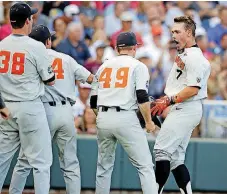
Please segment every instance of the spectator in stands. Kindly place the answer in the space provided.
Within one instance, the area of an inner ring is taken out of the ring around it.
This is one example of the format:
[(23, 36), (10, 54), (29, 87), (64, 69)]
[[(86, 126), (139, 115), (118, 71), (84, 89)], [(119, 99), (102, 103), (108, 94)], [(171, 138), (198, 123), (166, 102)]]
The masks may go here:
[(90, 60), (91, 55), (87, 46), (83, 40), (81, 40), (83, 33), (82, 25), (80, 23), (76, 23), (72, 22), (68, 25), (67, 30), (67, 38), (60, 42), (56, 48), (57, 51), (64, 53), (69, 55), (76, 60), (78, 64), (84, 65), (85, 62)]
[(176, 45), (174, 41), (170, 40), (167, 45), (162, 48), (162, 53), (159, 59), (157, 64), (157, 68), (161, 71), (164, 77), (164, 82), (166, 82), (173, 65), (175, 60), (175, 58), (177, 54), (177, 50)]
[(125, 9), (124, 2), (116, 1), (118, 2), (115, 2), (114, 8), (114, 12), (110, 14), (105, 17), (105, 32), (106, 32), (108, 37), (111, 37), (114, 32), (115, 34), (115, 32), (120, 30), (121, 28), (121, 22), (120, 17), (122, 13), (123, 13)]
[(67, 16), (64, 16), (56, 18), (53, 22), (53, 28), (56, 33), (56, 34), (51, 37), (52, 41), (52, 49), (55, 49), (58, 45), (65, 37), (65, 33), (67, 26), (71, 21), (72, 20), (66, 17)]
[[(94, 18), (94, 17), (93, 13), (88, 10), (84, 8), (85, 9), (81, 9), (80, 12), (80, 20), (84, 28), (83, 27), (84, 32), (84, 36), (87, 36), (92, 37), (92, 35), (94, 31), (93, 27), (92, 22)], [(89, 1), (88, 3), (90, 3)]]
[(84, 67), (88, 70), (93, 74), (95, 74), (103, 62), (103, 58), (105, 49), (107, 46), (103, 41), (96, 41), (96, 45), (94, 45), (96, 52), (96, 59), (90, 62), (86, 63), (85, 63)]
[(168, 38), (167, 37), (163, 35), (163, 30), (161, 22), (162, 21), (158, 18), (153, 18), (150, 22), (151, 27), (150, 28), (150, 33), (143, 37), (143, 42), (144, 40), (146, 50), (151, 53), (154, 65), (157, 65), (157, 63), (160, 57), (162, 52), (162, 48), (165, 47), (168, 42)]
[(79, 17), (80, 11), (78, 6), (76, 5), (71, 4), (69, 5), (64, 8), (64, 12), (65, 16), (74, 21), (75, 22), (80, 22), (80, 18)]
[(110, 58), (116, 55), (115, 54), (115, 53), (112, 47), (109, 46), (109, 41), (106, 35), (105, 31), (100, 29), (100, 30), (95, 31), (95, 33), (93, 35), (92, 39), (92, 43), (90, 47), (89, 46), (89, 50), (93, 59), (96, 59), (96, 48), (98, 44), (99, 46), (100, 42), (106, 44), (106, 46), (104, 50), (104, 54), (102, 60), (103, 62), (106, 58)]
[(95, 33), (97, 30), (104, 30), (104, 26), (105, 28), (104, 23), (104, 17), (100, 15), (98, 15), (94, 17), (93, 22), (93, 28)]
[(223, 35), (221, 36), (221, 40), (220, 45), (221, 43), (221, 47), (220, 50), (221, 48), (220, 54), (223, 55), (227, 49), (227, 32), (223, 33)]
[(38, 12), (37, 13), (33, 15), (33, 23), (34, 27), (36, 25), (42, 25), (40, 24), (47, 26), (49, 25), (50, 21), (48, 17), (42, 13), (43, 9), (43, 3), (45, 2), (41, 1), (31, 1), (30, 4), (31, 7), (39, 9), (38, 10)]
[(222, 35), (226, 32), (227, 34), (227, 7), (224, 6), (220, 8), (219, 13), (220, 20), (221, 20), (220, 24), (216, 25), (215, 27), (210, 29), (209, 31), (208, 29), (208, 39), (210, 43), (210, 47), (213, 48), (222, 46), (221, 45), (221, 39)]
[(12, 4), (6, 4), (8, 5), (4, 6), (3, 13), (4, 21), (3, 19), (3, 24), (4, 25), (0, 26), (0, 41), (2, 40), (11, 34), (11, 26), (9, 16), (9, 12), (11, 5)]
[(222, 57), (221, 66), (221, 70), (219, 74), (218, 75), (218, 84), (220, 89), (220, 93), (221, 95), (223, 100), (227, 100), (227, 80), (226, 82), (227, 78), (227, 51), (225, 51), (224, 55)]
[(43, 8), (43, 9), (42, 13), (46, 15), (47, 16), (49, 16), (49, 14), (52, 9), (58, 9), (62, 11), (63, 12), (65, 7), (68, 5), (69, 5), (70, 2), (68, 1), (44, 1)]
[(76, 102), (73, 106), (73, 110), (74, 118), (75, 127), (78, 131), (79, 126), (82, 124), (84, 112), (86, 107), (89, 106), (90, 102), (89, 101), (89, 97), (91, 89), (91, 85), (87, 83), (79, 83), (78, 81), (77, 85), (78, 84), (79, 97), (77, 99), (76, 97)]
[(97, 10), (91, 6), (91, 3), (93, 2), (87, 1), (81, 1), (79, 8), (81, 13), (83, 13), (87, 16), (92, 20), (94, 19), (94, 18), (97, 14)]
[(211, 60), (214, 56), (214, 54), (213, 53), (209, 51), (209, 45), (208, 40), (206, 35), (198, 35), (200, 36), (196, 36), (196, 42), (199, 47), (202, 51), (204, 56), (209, 60)]
[[(118, 31), (114, 33), (111, 37), (111, 42), (110, 44), (112, 48), (115, 48), (116, 44), (116, 41), (119, 34), (123, 32), (128, 32), (132, 31), (132, 25), (134, 17), (131, 12), (127, 11), (125, 13), (124, 11), (120, 17), (122, 28)], [(137, 42), (138, 43), (142, 46), (143, 45), (143, 41), (141, 35), (138, 33), (134, 32), (136, 36)]]
[(87, 133), (88, 134), (93, 134), (93, 135), (97, 133), (96, 122), (96, 116), (93, 111), (88, 105), (85, 109), (83, 118), (82, 131)]

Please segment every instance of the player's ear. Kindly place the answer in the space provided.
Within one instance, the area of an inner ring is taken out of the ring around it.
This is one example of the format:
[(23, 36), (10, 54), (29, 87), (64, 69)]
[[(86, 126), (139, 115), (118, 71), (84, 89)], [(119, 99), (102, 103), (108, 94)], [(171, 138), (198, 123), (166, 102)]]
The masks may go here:
[(26, 25), (28, 25), (30, 21), (28, 17), (25, 22)]
[(186, 32), (187, 32), (187, 36), (190, 37), (192, 36), (192, 30), (191, 29), (187, 29)]
[(117, 47), (115, 47), (115, 52), (116, 50), (117, 54), (120, 54), (119, 48)]

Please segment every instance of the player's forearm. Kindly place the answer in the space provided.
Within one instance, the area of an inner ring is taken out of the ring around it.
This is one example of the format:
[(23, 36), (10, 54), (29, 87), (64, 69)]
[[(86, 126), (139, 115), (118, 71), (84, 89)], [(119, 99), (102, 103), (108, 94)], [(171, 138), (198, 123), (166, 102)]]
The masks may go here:
[(1, 92), (0, 95), (0, 109), (1, 109), (5, 108), (5, 104), (1, 96)]
[(89, 74), (91, 75), (87, 78), (86, 82), (90, 84), (93, 82), (94, 75), (93, 74)]
[(145, 123), (151, 123), (152, 122), (151, 118), (150, 107), (150, 102), (144, 102), (146, 103), (139, 104), (139, 108), (145, 121)]
[(96, 109), (92, 109), (95, 115), (97, 116), (98, 112), (98, 110)]
[(171, 100), (172, 100), (176, 103), (180, 103), (185, 101), (190, 98), (198, 94), (199, 90), (199, 88), (195, 87), (189, 87), (189, 86), (185, 88), (184, 89), (174, 96), (173, 96)]

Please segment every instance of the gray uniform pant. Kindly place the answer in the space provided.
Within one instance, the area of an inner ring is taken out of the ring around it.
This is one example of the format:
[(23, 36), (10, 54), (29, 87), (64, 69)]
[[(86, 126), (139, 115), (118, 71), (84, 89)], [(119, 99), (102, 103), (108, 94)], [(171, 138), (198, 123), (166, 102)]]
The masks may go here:
[[(74, 120), (72, 112), (72, 108), (68, 101), (65, 105), (59, 104), (55, 106), (50, 106), (49, 103), (44, 103), (44, 105), (53, 141), (57, 142), (60, 165), (60, 167), (63, 173), (64, 178), (66, 185), (66, 190), (67, 194), (80, 194), (81, 187), (80, 172), (79, 162), (77, 156), (77, 147), (76, 134), (74, 124)], [(11, 182), (10, 189), (10, 194), (21, 194), (25, 185), (27, 176), (29, 175), (30, 170), (27, 165), (27, 164), (23, 159), (23, 154), (21, 154), (14, 170), (13, 175)]]
[(40, 99), (37, 99), (33, 101), (21, 102), (6, 102), (6, 105), (9, 109), (11, 113), (11, 118), (8, 120), (1, 120), (0, 123), (0, 186), (0, 190), (1, 190), (12, 160), (15, 153), (21, 145), (21, 149), (24, 155), (24, 160), (26, 161), (28, 169), (33, 169), (35, 190), (35, 193), (40, 194), (48, 194), (50, 185), (50, 167), (52, 163), (52, 156), (51, 139), (50, 132), (47, 121), (45, 110), (43, 104)]
[(103, 112), (99, 111), (97, 118), (97, 123), (98, 153), (98, 157), (96, 177), (96, 194), (109, 194), (110, 191), (111, 177), (114, 165), (115, 157), (115, 150), (117, 145), (117, 141), (122, 145), (125, 151), (126, 151), (131, 162), (136, 168), (138, 172), (140, 178), (142, 190), (144, 194), (158, 194), (156, 180), (153, 167), (153, 163), (146, 136), (143, 130), (140, 125), (137, 117), (135, 111), (123, 111), (117, 112), (115, 108), (109, 108), (107, 112)]

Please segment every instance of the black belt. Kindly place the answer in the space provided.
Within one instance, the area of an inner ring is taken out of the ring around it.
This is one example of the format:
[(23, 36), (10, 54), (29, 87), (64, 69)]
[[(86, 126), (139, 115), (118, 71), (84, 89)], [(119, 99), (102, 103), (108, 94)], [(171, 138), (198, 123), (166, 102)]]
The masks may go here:
[(115, 108), (117, 112), (124, 111), (128, 111), (124, 109), (122, 109), (118, 106), (110, 106), (112, 107), (106, 106), (100, 106), (98, 107), (102, 109), (101, 110), (99, 109), (101, 112), (107, 112), (109, 108)]
[[(51, 101), (53, 102), (48, 102), (50, 106), (56, 106), (57, 105), (56, 101)], [(61, 104), (64, 105), (66, 104), (66, 101), (60, 101)]]

